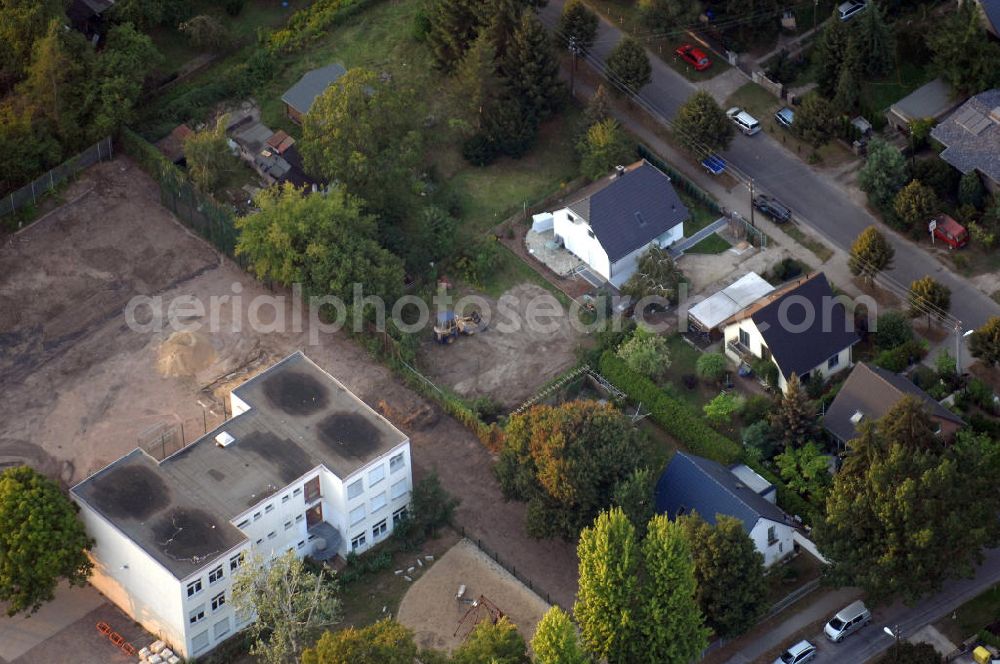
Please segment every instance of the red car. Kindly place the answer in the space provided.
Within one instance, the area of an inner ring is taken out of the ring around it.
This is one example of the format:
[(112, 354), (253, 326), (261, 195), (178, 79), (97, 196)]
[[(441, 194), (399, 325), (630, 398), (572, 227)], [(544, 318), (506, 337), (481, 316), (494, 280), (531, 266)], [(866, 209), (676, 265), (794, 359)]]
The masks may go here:
[(703, 51), (688, 44), (684, 44), (676, 49), (675, 54), (693, 67), (697, 71), (703, 71), (710, 67), (711, 62)]
[(933, 219), (936, 223), (933, 233), (936, 239), (942, 240), (950, 249), (958, 249), (964, 247), (968, 242), (969, 237), (966, 228), (947, 214), (940, 214)]

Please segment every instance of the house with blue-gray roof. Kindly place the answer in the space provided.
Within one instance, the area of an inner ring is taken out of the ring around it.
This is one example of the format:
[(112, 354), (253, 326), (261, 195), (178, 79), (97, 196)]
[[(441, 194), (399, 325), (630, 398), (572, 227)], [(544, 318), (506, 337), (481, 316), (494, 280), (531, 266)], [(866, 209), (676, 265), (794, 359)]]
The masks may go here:
[(718, 515), (735, 517), (741, 521), (744, 529), (764, 558), (764, 566), (770, 566), (794, 552), (793, 535), (799, 524), (776, 504), (776, 488), (743, 463), (728, 467), (711, 460), (679, 451), (674, 456), (658, 480), (655, 491), (655, 504), (657, 513), (665, 513), (672, 520), (695, 512), (709, 524), (715, 524)]
[(639, 258), (653, 245), (665, 248), (684, 238), (684, 222), (690, 218), (690, 213), (675, 190), (669, 177), (645, 159), (628, 166), (618, 166), (612, 174), (598, 180), (576, 193), (563, 208), (552, 213), (552, 226), (556, 241), (587, 264), (597, 275), (619, 287), (635, 272)]

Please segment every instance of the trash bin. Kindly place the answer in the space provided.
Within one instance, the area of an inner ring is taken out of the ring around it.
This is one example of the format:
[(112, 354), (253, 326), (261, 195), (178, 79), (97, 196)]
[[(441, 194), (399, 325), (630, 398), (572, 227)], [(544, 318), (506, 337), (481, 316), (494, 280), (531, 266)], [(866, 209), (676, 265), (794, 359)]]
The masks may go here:
[(973, 651), (973, 660), (978, 664), (991, 664), (992, 657), (989, 651), (984, 646), (977, 646)]

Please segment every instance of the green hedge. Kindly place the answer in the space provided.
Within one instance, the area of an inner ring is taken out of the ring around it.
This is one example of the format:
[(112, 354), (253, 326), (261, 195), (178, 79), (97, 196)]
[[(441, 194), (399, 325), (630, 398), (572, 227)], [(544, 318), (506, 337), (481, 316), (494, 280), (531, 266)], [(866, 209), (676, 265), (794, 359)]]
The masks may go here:
[(305, 46), (311, 41), (320, 37), (330, 28), (337, 25), (346, 19), (380, 0), (316, 0), (313, 4), (293, 14), (284, 27), (272, 33), (267, 40), (267, 49), (273, 53), (281, 52), (286, 53), (295, 51)]
[(634, 372), (619, 358), (607, 350), (600, 358), (600, 371), (604, 376), (636, 402), (640, 402), (649, 410), (654, 421), (668, 433), (676, 438), (692, 453), (726, 464), (740, 462), (743, 456), (741, 446), (708, 426), (698, 414), (685, 404), (670, 397), (649, 379)]
[(788, 488), (779, 477), (758, 462), (745, 458), (742, 446), (710, 428), (697, 413), (685, 404), (672, 398), (647, 378), (630, 370), (623, 361), (610, 351), (602, 353), (599, 367), (602, 374), (633, 401), (640, 402), (650, 411), (652, 419), (668, 433), (675, 437), (689, 452), (725, 464), (744, 463), (776, 487), (778, 504), (789, 514), (797, 515), (807, 524), (815, 523), (820, 511), (794, 491)]

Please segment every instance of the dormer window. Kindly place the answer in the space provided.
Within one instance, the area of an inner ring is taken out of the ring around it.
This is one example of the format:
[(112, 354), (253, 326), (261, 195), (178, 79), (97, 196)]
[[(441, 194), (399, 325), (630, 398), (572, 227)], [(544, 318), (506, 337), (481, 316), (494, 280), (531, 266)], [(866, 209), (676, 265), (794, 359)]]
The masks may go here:
[(858, 410), (851, 416), (850, 420), (852, 424), (856, 425), (860, 423), (864, 417), (864, 413)]

